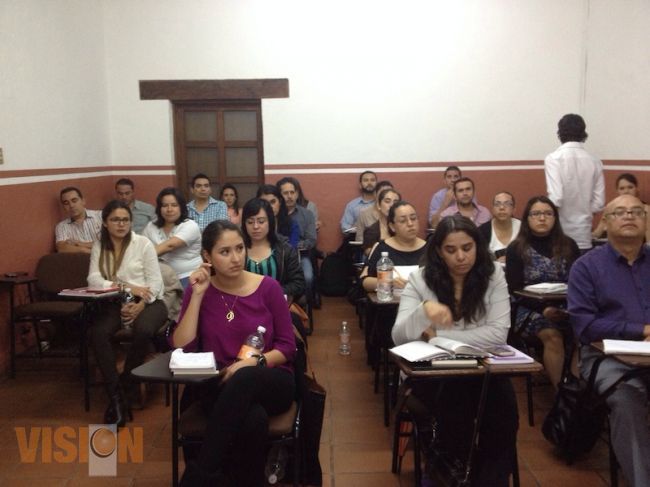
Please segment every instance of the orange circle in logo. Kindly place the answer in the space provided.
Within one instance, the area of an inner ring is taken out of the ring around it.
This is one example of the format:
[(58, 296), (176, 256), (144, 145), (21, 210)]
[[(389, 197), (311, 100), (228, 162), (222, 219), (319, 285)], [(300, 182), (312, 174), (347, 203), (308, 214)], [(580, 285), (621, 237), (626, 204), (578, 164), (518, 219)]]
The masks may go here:
[(106, 428), (98, 428), (91, 436), (90, 444), (92, 452), (98, 457), (105, 458), (111, 455), (116, 450), (116, 436), (114, 432)]

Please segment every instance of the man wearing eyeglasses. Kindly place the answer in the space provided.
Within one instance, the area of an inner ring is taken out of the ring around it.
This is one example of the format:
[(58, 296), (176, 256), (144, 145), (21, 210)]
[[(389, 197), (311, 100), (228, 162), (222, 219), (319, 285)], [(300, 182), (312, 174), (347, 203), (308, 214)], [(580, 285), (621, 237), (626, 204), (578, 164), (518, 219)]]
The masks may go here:
[[(607, 205), (604, 214), (608, 239), (608, 243), (589, 252), (575, 262), (571, 270), (568, 285), (568, 308), (575, 333), (581, 344), (581, 372), (584, 377), (588, 377), (594, 362), (602, 354), (588, 344), (606, 339), (639, 340), (650, 341), (650, 248), (644, 244), (646, 215), (643, 203), (635, 196), (623, 194)], [(645, 379), (638, 377), (620, 383), (606, 399), (610, 412), (609, 418), (613, 448), (628, 484), (635, 486), (650, 486), (650, 433), (647, 422), (649, 381), (647, 375)], [(595, 384), (600, 393), (631, 369), (613, 358), (606, 358), (600, 365)]]
[(592, 239), (591, 235), (593, 214), (602, 210), (605, 202), (605, 192), (602, 162), (585, 150), (584, 143), (588, 136), (583, 118), (575, 114), (566, 114), (559, 120), (557, 134), (562, 144), (559, 148), (545, 158), (544, 165), (548, 196), (558, 208), (561, 226), (565, 234), (574, 239), (582, 251), (592, 248)]
[(60, 200), (67, 218), (56, 225), (55, 232), (55, 243), (57, 252), (84, 253), (90, 253), (94, 241), (98, 240), (102, 224), (101, 211), (93, 210), (87, 210), (85, 201), (80, 190), (76, 187), (71, 186), (62, 189), (60, 193)]

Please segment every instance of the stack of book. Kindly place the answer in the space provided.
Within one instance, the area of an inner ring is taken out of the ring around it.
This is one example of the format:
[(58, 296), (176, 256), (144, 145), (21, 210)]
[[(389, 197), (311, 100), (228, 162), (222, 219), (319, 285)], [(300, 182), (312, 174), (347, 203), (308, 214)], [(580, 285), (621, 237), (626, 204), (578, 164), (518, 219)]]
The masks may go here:
[(215, 359), (213, 352), (208, 352), (186, 353), (180, 348), (174, 350), (171, 355), (169, 367), (171, 371), (174, 375), (214, 375), (218, 374)]

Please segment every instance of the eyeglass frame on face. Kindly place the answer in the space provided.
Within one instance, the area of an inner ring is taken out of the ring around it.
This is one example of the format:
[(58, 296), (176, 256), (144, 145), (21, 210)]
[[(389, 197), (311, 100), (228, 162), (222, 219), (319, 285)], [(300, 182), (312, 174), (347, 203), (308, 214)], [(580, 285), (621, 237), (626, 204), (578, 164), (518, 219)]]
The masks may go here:
[(130, 224), (131, 222), (131, 218), (127, 217), (122, 218), (116, 217), (112, 217), (107, 219), (109, 223), (120, 224)]
[(245, 224), (247, 225), (254, 226), (256, 223), (258, 226), (262, 226), (268, 222), (268, 217), (252, 217), (245, 220)]
[(500, 208), (512, 208), (514, 207), (514, 203), (511, 201), (494, 201), (493, 203), (493, 207)]
[(528, 217), (538, 219), (542, 216), (546, 218), (555, 218), (555, 213), (551, 210), (535, 210), (529, 212)]
[(643, 207), (636, 206), (632, 208), (618, 207), (612, 211), (604, 215), (609, 218), (610, 216), (616, 219), (622, 219), (629, 215), (635, 218), (641, 219), (646, 217), (647, 213)]

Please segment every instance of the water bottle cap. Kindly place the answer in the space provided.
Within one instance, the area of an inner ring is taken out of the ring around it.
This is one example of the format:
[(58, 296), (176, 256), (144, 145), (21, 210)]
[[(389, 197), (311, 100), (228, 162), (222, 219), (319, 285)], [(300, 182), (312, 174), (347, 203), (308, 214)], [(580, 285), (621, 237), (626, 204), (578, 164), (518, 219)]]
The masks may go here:
[(347, 321), (342, 321), (342, 325), (347, 325), (348, 324)]
[(123, 290), (127, 293), (131, 293), (131, 288), (127, 287)]
[(257, 331), (261, 333), (265, 333), (266, 332), (266, 328), (263, 326), (261, 325), (257, 327)]
[(388, 252), (386, 251), (382, 252), (381, 251), (381, 255), (382, 257), (386, 257), (388, 256)]

